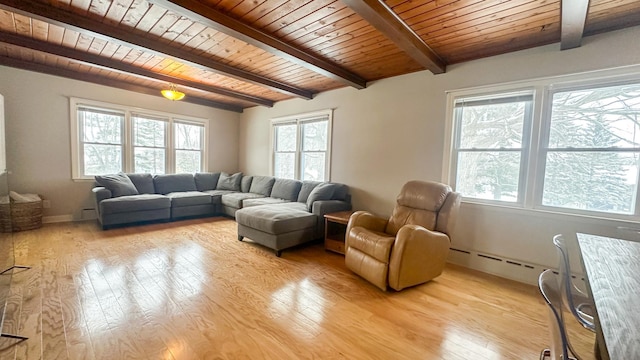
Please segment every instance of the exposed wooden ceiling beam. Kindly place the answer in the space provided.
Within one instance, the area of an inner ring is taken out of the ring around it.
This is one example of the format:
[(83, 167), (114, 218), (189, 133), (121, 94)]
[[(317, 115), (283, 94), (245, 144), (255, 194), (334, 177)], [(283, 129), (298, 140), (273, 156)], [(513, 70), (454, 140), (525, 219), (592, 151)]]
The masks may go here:
[(379, 31), (385, 35), (412, 58), (427, 69), (436, 74), (444, 73), (446, 70), (446, 63), (390, 8), (386, 4), (383, 0), (343, 0), (342, 2), (352, 9)]
[(131, 74), (146, 78), (149, 78), (218, 94), (245, 101), (255, 104), (269, 107), (273, 107), (273, 101), (261, 98), (243, 94), (228, 90), (157, 73), (135, 66), (118, 61), (113, 60), (97, 55), (57, 45), (23, 36), (0, 31), (0, 42), (2, 42), (71, 59), (94, 66), (126, 74)]
[[(75, 71), (33, 62), (27, 62), (13, 58), (4, 56), (0, 56), (0, 65), (23, 69), (77, 80), (121, 89), (154, 96), (160, 96), (158, 89), (151, 88), (92, 74), (85, 74)], [(243, 109), (242, 107), (193, 96), (187, 96), (181, 101), (205, 106), (242, 113)]]
[(366, 80), (359, 76), (337, 65), (310, 53), (301, 50), (281, 40), (250, 26), (196, 0), (146, 0), (149, 2), (207, 26), (211, 28), (290, 61), (322, 75), (342, 82), (359, 89), (366, 88)]
[(134, 29), (120, 28), (92, 20), (88, 17), (60, 9), (36, 0), (0, 0), (0, 8), (9, 11), (84, 33), (88, 35), (167, 58), (172, 58), (200, 69), (211, 71), (227, 76), (277, 91), (310, 100), (313, 96), (313, 92), (291, 86), (287, 84), (274, 80), (206, 58), (196, 55), (159, 41), (154, 41)]
[(579, 47), (580, 48), (587, 16), (589, 4), (589, 0), (561, 0), (561, 50), (564, 50)]

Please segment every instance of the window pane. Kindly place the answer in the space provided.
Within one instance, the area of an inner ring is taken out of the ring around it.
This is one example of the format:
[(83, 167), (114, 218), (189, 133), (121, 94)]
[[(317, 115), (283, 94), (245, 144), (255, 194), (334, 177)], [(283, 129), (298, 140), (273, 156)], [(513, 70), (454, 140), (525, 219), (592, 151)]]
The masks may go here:
[(529, 102), (522, 101), (520, 102), (493, 104), (474, 106), (464, 106), (456, 108), (457, 116), (461, 116), (460, 131), (460, 139), (459, 148), (463, 149), (480, 148), (488, 149), (497, 148), (518, 148), (522, 147), (522, 139), (524, 122), (525, 110)]
[(276, 153), (274, 160), (274, 176), (279, 178), (294, 179), (295, 177), (295, 153)]
[(82, 130), (82, 136), (83, 142), (88, 142), (108, 144), (122, 144), (122, 124), (124, 119), (124, 115), (98, 111), (94, 112), (89, 110), (79, 110), (80, 125)]
[(84, 152), (84, 175), (90, 176), (97, 175), (111, 174), (119, 172), (123, 170), (122, 163), (122, 147), (119, 145), (106, 145), (84, 144), (83, 148)]
[(547, 156), (542, 205), (614, 213), (630, 214), (634, 213), (635, 193), (637, 186), (638, 161), (640, 157), (638, 153), (602, 152), (549, 152)]
[(550, 148), (565, 148), (569, 147), (580, 148), (605, 148), (610, 147), (629, 148), (640, 147), (640, 84), (635, 84), (583, 90), (576, 90), (554, 93), (553, 99), (549, 143)]
[(204, 127), (202, 126), (189, 124), (177, 123), (175, 125), (175, 145), (177, 149), (185, 149), (198, 150), (202, 149), (201, 140), (202, 142)]
[(521, 154), (515, 151), (503, 152), (495, 151), (493, 152), (460, 152), (458, 156), (456, 183), (456, 190), (466, 197), (512, 202), (516, 202), (518, 199), (519, 178)]
[(310, 122), (301, 124), (303, 137), (302, 151), (327, 151), (328, 121), (319, 121), (317, 122)]
[(176, 173), (193, 173), (201, 171), (201, 151), (180, 150), (176, 150)]
[(301, 157), (302, 163), (302, 169), (301, 180), (320, 181), (325, 181), (324, 177), (325, 175), (325, 153), (303, 153)]
[(138, 117), (133, 117), (133, 142), (135, 146), (158, 147), (165, 147), (165, 134), (166, 124), (164, 121), (149, 119)]
[(134, 172), (138, 173), (165, 174), (165, 149), (143, 148), (138, 148), (140, 147), (134, 149)]
[(275, 126), (275, 151), (296, 151), (297, 125), (293, 124), (291, 125), (279, 125)]

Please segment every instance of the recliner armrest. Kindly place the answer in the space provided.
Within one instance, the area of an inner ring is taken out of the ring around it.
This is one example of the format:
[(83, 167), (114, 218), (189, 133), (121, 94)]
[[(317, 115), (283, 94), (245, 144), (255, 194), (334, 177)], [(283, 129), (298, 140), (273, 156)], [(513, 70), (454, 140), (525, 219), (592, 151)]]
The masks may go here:
[(405, 225), (398, 231), (389, 264), (389, 277), (388, 275), (389, 286), (396, 290), (400, 290), (404, 288), (422, 283), (430, 280), (441, 274), (445, 266), (450, 244), (450, 238), (445, 234), (440, 232), (428, 230), (421, 226), (417, 225)]
[(363, 227), (369, 230), (377, 232), (384, 232), (388, 222), (388, 220), (383, 218), (378, 217), (369, 212), (365, 211), (357, 211), (352, 214), (350, 218), (347, 226), (346, 233), (348, 234), (351, 228), (356, 227)]

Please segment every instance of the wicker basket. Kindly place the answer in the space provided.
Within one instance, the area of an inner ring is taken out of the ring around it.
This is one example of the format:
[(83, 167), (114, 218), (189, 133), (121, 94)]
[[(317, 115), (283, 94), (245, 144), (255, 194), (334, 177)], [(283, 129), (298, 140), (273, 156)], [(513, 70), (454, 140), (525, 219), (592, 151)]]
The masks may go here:
[(42, 201), (19, 203), (12, 201), (10, 205), (5, 203), (0, 205), (0, 232), (15, 232), (40, 228), (42, 225)]

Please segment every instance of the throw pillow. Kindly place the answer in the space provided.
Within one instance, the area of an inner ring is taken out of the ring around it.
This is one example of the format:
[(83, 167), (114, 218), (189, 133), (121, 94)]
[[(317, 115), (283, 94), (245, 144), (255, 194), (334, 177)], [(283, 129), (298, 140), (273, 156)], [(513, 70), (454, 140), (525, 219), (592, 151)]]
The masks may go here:
[(232, 175), (228, 174), (229, 173), (222, 172), (219, 178), (216, 189), (220, 190), (241, 191), (240, 187), (242, 178), (242, 173), (240, 172), (236, 173)]
[(335, 185), (331, 183), (323, 183), (316, 186), (311, 192), (308, 197), (307, 202), (307, 207), (308, 211), (312, 211), (312, 206), (315, 201), (324, 200), (331, 200), (335, 190)]
[(104, 175), (99, 175), (95, 176), (95, 180), (99, 185), (104, 187), (111, 191), (113, 197), (117, 197), (129, 195), (138, 195), (139, 193), (134, 185), (127, 175), (123, 173), (116, 174)]

